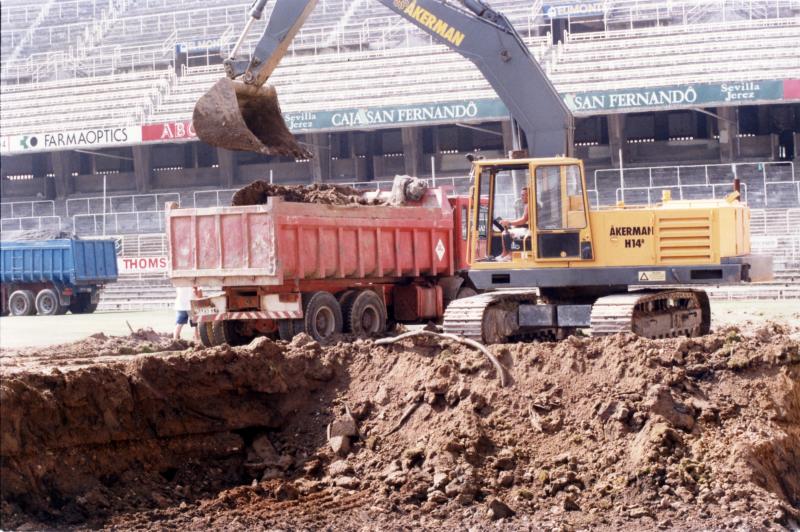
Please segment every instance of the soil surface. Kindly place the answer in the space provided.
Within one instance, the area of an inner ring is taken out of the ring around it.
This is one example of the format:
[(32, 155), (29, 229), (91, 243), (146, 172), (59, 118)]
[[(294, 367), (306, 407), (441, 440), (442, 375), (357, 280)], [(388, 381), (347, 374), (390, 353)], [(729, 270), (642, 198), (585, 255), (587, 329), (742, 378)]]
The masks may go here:
[(259, 338), (246, 347), (201, 349), (146, 330), (124, 337), (95, 336), (74, 344), (4, 353), (0, 379), (0, 470), (2, 501), (0, 528), (9, 529), (73, 528), (288, 529), (601, 529), (780, 529), (800, 524), (800, 351), (795, 328), (770, 322), (746, 332), (730, 326), (698, 339), (648, 340), (625, 334), (601, 338), (570, 337), (564, 341), (490, 346), (511, 377), (509, 386), (503, 388), (492, 365), (478, 351), (445, 341), (414, 339), (379, 347), (370, 340), (344, 341), (324, 348), (303, 334), (288, 343)]
[(362, 197), (362, 191), (350, 187), (327, 184), (299, 185), (288, 186), (271, 184), (266, 181), (255, 181), (240, 189), (232, 196), (231, 206), (265, 204), (268, 198), (279, 196), (290, 202), (312, 203), (332, 205), (351, 205), (355, 204), (368, 205), (375, 203)]

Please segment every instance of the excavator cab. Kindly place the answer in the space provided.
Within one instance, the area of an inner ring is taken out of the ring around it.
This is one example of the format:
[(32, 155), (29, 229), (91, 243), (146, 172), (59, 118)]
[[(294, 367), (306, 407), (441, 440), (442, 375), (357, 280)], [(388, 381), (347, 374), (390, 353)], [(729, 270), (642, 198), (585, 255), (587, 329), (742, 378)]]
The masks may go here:
[(588, 199), (585, 187), (582, 162), (571, 158), (543, 159), (500, 160), (476, 161), (474, 170), (475, 184), (473, 188), (468, 236), (469, 262), (478, 267), (489, 267), (488, 263), (503, 262), (505, 267), (533, 266), (537, 263), (565, 263), (593, 260), (592, 239), (588, 213)]

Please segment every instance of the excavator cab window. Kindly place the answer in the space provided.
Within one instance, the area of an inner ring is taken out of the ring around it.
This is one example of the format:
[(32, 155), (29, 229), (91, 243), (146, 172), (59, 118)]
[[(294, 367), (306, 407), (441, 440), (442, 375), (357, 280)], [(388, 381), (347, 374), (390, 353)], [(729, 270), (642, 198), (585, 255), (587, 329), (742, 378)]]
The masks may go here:
[(573, 165), (546, 165), (538, 166), (535, 171), (536, 220), (537, 244), (537, 257), (541, 259), (562, 258), (573, 258), (582, 256), (580, 241), (580, 230), (586, 227), (586, 216), (583, 183), (579, 166)]
[[(530, 221), (523, 222), (528, 206), (523, 203), (523, 190), (528, 187), (530, 174), (528, 165), (514, 165), (512, 166), (500, 166), (484, 167), (479, 175), (478, 190), (478, 205), (475, 230), (477, 237), (474, 246), (474, 258), (478, 260), (501, 256), (504, 252), (509, 253), (531, 250)], [(512, 226), (513, 237), (510, 243), (510, 249), (504, 250), (502, 221), (515, 222)]]

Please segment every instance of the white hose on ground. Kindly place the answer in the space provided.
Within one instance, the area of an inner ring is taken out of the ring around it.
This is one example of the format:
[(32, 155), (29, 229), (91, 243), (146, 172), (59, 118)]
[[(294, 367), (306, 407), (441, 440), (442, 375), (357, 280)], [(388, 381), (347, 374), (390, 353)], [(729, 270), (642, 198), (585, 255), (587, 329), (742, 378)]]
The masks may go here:
[(375, 345), (385, 345), (392, 344), (411, 337), (418, 336), (423, 336), (446, 339), (471, 347), (480, 351), (489, 359), (497, 371), (501, 386), (506, 387), (509, 379), (505, 369), (496, 357), (483, 345), (476, 341), (448, 333), (440, 333), (424, 331), (413, 331), (401, 334), (391, 338), (384, 338), (375, 341)]

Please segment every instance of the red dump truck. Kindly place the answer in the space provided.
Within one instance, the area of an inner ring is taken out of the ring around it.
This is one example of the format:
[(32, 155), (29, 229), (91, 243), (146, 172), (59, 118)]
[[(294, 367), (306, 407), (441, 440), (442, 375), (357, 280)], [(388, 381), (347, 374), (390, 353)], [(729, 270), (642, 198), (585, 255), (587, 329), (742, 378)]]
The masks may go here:
[(262, 205), (182, 209), (170, 204), (166, 211), (170, 256), (170, 276), (175, 286), (199, 286), (222, 290), (222, 294), (193, 301), (193, 312), (204, 345), (238, 344), (261, 334), (275, 334), (286, 340), (303, 331), (323, 343), (342, 331), (364, 336), (384, 331), (389, 321), (412, 322), (441, 319), (447, 301), (474, 292), (463, 286), (457, 271), (465, 268), (467, 198), (448, 198), (441, 189), (428, 190), (420, 201), (401, 206), (329, 205), (289, 202), (280, 197), (271, 197)]

